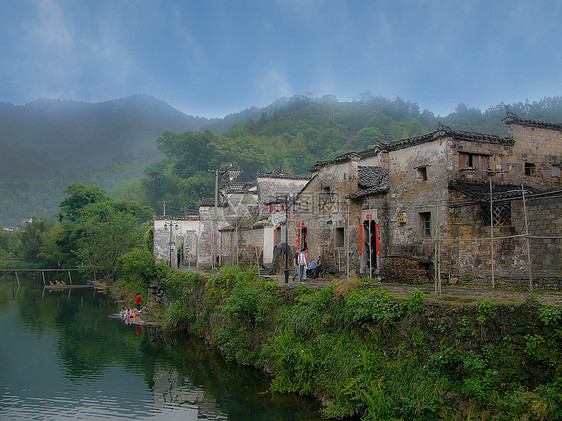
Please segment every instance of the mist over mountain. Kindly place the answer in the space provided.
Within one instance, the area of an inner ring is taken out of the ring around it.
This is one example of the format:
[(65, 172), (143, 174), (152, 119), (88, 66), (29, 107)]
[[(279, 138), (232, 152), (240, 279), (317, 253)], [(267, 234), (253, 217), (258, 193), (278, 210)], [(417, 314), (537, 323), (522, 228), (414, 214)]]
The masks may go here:
[[(457, 129), (505, 136), (507, 132), (502, 120), (505, 116), (506, 104), (501, 103), (484, 111), (459, 104), (454, 112), (446, 116), (436, 116), (429, 110), (420, 110), (417, 104), (397, 98), (391, 99), (364, 94), (358, 101), (340, 102), (333, 96), (318, 98), (302, 95), (279, 99), (266, 107), (251, 107), (224, 117), (210, 119), (185, 115), (166, 103), (149, 96), (141, 95), (98, 103), (42, 99), (20, 106), (0, 102), (0, 225), (14, 226), (33, 216), (55, 214), (68, 184), (79, 183), (99, 186), (109, 193), (157, 209), (165, 199), (169, 207), (179, 215), (186, 211), (196, 209), (201, 198), (213, 196), (214, 182), (207, 169), (235, 163), (245, 170), (244, 177), (253, 178), (257, 171), (271, 171), (280, 167), (296, 175), (307, 175), (316, 161), (330, 159), (342, 153), (369, 148), (380, 142), (387, 142), (423, 134), (436, 128), (439, 122)], [(510, 109), (522, 117), (562, 123), (562, 97), (552, 97), (533, 102), (509, 104)], [(163, 154), (157, 148), (157, 138), (162, 138)], [(178, 135), (163, 136), (167, 131)]]
[(188, 130), (198, 131), (201, 124), (209, 123), (207, 119), (187, 116), (174, 109), (166, 103), (149, 96), (137, 95), (127, 98), (97, 103), (40, 99), (22, 106), (17, 106), (5, 103), (0, 104), (0, 179), (4, 181), (38, 179), (72, 168), (94, 167), (110, 163), (116, 159), (131, 158), (152, 153), (156, 162), (159, 158), (156, 148), (156, 139), (165, 131), (184, 132)]

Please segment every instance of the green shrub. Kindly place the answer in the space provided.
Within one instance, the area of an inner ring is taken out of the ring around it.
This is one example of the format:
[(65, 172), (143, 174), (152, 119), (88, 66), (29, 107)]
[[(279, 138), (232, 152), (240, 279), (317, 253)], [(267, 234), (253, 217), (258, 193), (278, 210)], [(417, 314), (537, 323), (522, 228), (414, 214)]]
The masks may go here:
[(345, 297), (341, 306), (337, 310), (339, 317), (343, 317), (344, 321), (363, 326), (375, 322), (380, 322), (384, 324), (388, 324), (401, 319), (405, 314), (405, 304), (396, 300), (392, 297), (391, 293), (386, 290), (382, 290), (365, 287), (361, 287), (350, 291)]
[(190, 324), (195, 321), (195, 314), (194, 310), (189, 308), (186, 304), (181, 301), (175, 301), (172, 305), (166, 312), (163, 318), (162, 328), (166, 331), (174, 331), (187, 330)]
[(559, 308), (555, 307), (548, 303), (541, 307), (539, 311), (539, 319), (547, 326), (555, 326), (559, 325), (562, 318), (562, 313)]
[(157, 273), (155, 260), (153, 254), (149, 251), (138, 249), (134, 249), (120, 257), (117, 264), (117, 271), (123, 278), (127, 282), (135, 283), (140, 282), (144, 289), (148, 288), (150, 281), (156, 277)]
[(407, 305), (410, 312), (419, 312), (423, 310), (423, 306), (425, 299), (425, 295), (423, 291), (417, 290), (415, 290), (410, 293), (408, 297), (408, 301)]

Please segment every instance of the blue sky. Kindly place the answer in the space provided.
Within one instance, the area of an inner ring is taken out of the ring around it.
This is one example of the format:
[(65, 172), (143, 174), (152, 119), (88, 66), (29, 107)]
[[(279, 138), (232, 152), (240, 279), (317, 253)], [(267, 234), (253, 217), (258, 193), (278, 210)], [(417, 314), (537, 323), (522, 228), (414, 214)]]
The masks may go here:
[(392, 98), (397, 95), (439, 115), (447, 115), (460, 103), (483, 110), (492, 105), (562, 95), (562, 1), (556, 0), (348, 0), (0, 0), (0, 101), (22, 105), (38, 98), (50, 98), (97, 102), (145, 93), (163, 100), (191, 115), (218, 117), (250, 107), (268, 105), (279, 97), (312, 93), (315, 97), (333, 93), (341, 102), (357, 99), (365, 92)]

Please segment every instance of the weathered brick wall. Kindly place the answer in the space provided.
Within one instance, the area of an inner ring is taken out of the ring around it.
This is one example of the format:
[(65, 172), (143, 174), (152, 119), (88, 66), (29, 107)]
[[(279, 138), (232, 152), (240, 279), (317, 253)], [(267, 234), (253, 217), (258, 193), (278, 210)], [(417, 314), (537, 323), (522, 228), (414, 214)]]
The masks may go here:
[[(562, 162), (562, 131), (548, 129), (535, 127), (530, 127), (514, 124), (508, 125), (508, 134), (515, 139), (515, 144), (513, 148), (513, 155), (509, 157), (509, 164), (505, 169), (508, 173), (508, 177), (517, 184), (524, 183), (543, 190), (556, 189), (561, 187), (560, 181), (560, 177), (552, 177), (551, 173), (551, 169), (553, 165), (561, 166)], [(532, 176), (525, 176), (525, 162), (530, 162), (535, 164), (536, 175)]]
[[(451, 208), (451, 229), (453, 241), (445, 241), (442, 250), (442, 273), (446, 275), (449, 271), (454, 278), (468, 277), (473, 283), (491, 285), (492, 265), (491, 254), (490, 227), (483, 224), (481, 205), (468, 205)], [(553, 194), (529, 197), (527, 203), (527, 214), (529, 226), (529, 235), (537, 237), (529, 239), (532, 275), (536, 287), (553, 288), (558, 289), (562, 275), (562, 211), (561, 195)], [(525, 215), (522, 200), (511, 200), (511, 226), (494, 227), (494, 254), (495, 276), (498, 285), (525, 287), (529, 285), (529, 268), (526, 237), (516, 237), (525, 234)], [(499, 237), (513, 237), (504, 239)]]
[[(292, 253), (296, 250), (296, 239), (299, 222), (308, 228), (308, 242), (309, 258), (317, 259), (320, 255), (327, 270), (333, 272), (346, 272), (348, 258), (346, 245), (349, 240), (350, 247), (354, 242), (353, 238), (358, 237), (357, 222), (353, 222), (349, 227), (347, 221), (359, 221), (361, 214), (361, 209), (356, 203), (350, 202), (344, 197), (357, 190), (357, 162), (345, 162), (338, 165), (322, 168), (317, 175), (300, 194), (299, 198), (298, 213), (295, 219), (290, 221), (289, 230), (290, 244)], [(335, 241), (337, 230), (343, 230), (345, 242), (343, 247), (339, 247)], [(350, 255), (350, 263), (355, 271), (359, 262), (354, 256)]]
[[(438, 142), (426, 143), (412, 147), (391, 152), (389, 156), (389, 170), (390, 192), (387, 196), (388, 215), (389, 255), (397, 255), (410, 256), (428, 261), (433, 260), (434, 250), (434, 239), (438, 236), (443, 237), (446, 233), (448, 216), (446, 211), (448, 202), (447, 180), (452, 169), (451, 161), (453, 153), (449, 139), (443, 139)], [(431, 235), (425, 235), (423, 227), (423, 214), (431, 215)], [(427, 180), (420, 179), (417, 167), (426, 166)], [(405, 219), (400, 223), (399, 216)]]

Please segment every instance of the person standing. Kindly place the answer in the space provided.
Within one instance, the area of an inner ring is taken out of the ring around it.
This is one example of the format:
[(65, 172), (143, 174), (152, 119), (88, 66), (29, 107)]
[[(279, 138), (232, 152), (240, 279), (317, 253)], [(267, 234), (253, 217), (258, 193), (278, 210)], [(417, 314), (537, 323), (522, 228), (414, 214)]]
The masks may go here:
[(136, 300), (136, 305), (137, 311), (140, 311), (140, 308), (142, 300), (140, 293), (138, 295), (137, 293)]
[(299, 257), (299, 253), (297, 250), (294, 255), (294, 270), (295, 268), (294, 274), (292, 279), (293, 281), (293, 283), (298, 276), (299, 278), (299, 266), (298, 261)]
[(303, 283), (306, 279), (307, 260), (305, 252), (305, 248), (304, 250), (303, 248), (299, 254), (298, 260), (299, 268), (299, 281)]

